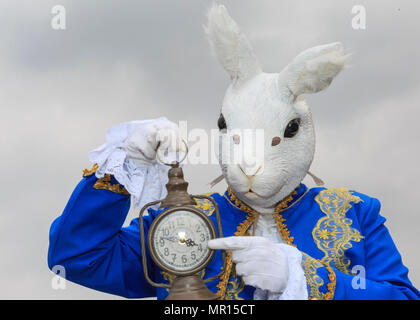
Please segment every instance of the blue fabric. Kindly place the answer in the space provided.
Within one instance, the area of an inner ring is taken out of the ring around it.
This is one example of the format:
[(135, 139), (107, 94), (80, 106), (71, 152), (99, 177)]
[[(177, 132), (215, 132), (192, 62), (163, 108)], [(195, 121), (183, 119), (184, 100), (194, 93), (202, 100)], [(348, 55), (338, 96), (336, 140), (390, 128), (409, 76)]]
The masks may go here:
[[(309, 293), (317, 291), (322, 296), (332, 289), (334, 299), (419, 299), (420, 294), (412, 285), (408, 278), (408, 270), (402, 263), (401, 258), (384, 223), (385, 219), (379, 214), (380, 208), (379, 201), (357, 192), (351, 194), (361, 200), (354, 202), (345, 214), (344, 222), (355, 234), (356, 240), (344, 245), (343, 259), (338, 262), (333, 259), (328, 262), (328, 257), (315, 242), (315, 236), (329, 244), (329, 239), (340, 240), (340, 227), (333, 226), (331, 221), (325, 224), (326, 231), (319, 229), (315, 232), (317, 225), (326, 216), (316, 198), (325, 189), (317, 188), (307, 190), (306, 186), (300, 185), (289, 209), (281, 213), (295, 245), (309, 261), (317, 264), (316, 273), (307, 275)], [(138, 218), (133, 220), (128, 227), (122, 227), (130, 207), (130, 196), (105, 190), (98, 190), (93, 187), (97, 180), (94, 174), (82, 179), (74, 191), (61, 216), (52, 223), (50, 234), (50, 244), (48, 254), (48, 264), (50, 268), (56, 265), (61, 265), (65, 267), (68, 280), (93, 289), (130, 298), (154, 297), (164, 299), (168, 293), (166, 289), (156, 289), (146, 282), (142, 268)], [(240, 224), (246, 220), (248, 214), (236, 206), (226, 191), (225, 195), (215, 194), (211, 195), (218, 205), (222, 220), (223, 233), (225, 237), (234, 235)], [(243, 284), (240, 278), (232, 274), (228, 281), (225, 299), (253, 299), (254, 288)], [(349, 273), (355, 265), (362, 265), (366, 271), (366, 285), (364, 289), (353, 289), (354, 275)], [(215, 257), (201, 276), (205, 278), (218, 274), (222, 267), (221, 251), (217, 251)], [(168, 278), (154, 264), (147, 255), (149, 275), (156, 282), (167, 282)], [(146, 235), (153, 219), (160, 211), (149, 210), (149, 215), (143, 218)], [(208, 284), (209, 289), (216, 293), (218, 289), (219, 279)], [(213, 212), (210, 216), (217, 229), (216, 216)], [(332, 270), (336, 279), (331, 280)], [(314, 285), (310, 286), (311, 280), (316, 280)], [(357, 240), (358, 231), (361, 237)]]

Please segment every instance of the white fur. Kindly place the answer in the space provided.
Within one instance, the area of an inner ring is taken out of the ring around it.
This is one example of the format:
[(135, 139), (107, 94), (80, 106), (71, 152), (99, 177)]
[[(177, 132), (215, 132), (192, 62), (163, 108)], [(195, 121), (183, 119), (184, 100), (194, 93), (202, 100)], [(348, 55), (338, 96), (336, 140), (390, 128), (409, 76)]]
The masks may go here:
[[(313, 93), (327, 88), (333, 79), (344, 67), (346, 58), (342, 44), (335, 43), (308, 49), (299, 55), (281, 73), (266, 73), (262, 72), (249, 42), (223, 6), (214, 6), (209, 10), (207, 31), (210, 42), (218, 59), (233, 81), (226, 92), (221, 111), (226, 121), (228, 130), (243, 129), (264, 129), (264, 160), (258, 174), (252, 177), (257, 168), (250, 168), (244, 163), (239, 164), (227, 162), (228, 154), (238, 146), (230, 142), (232, 138), (229, 134), (221, 133), (221, 152), (219, 159), (223, 174), (228, 184), (239, 198), (259, 212), (272, 212), (275, 205), (293, 191), (307, 174), (313, 159), (315, 148), (315, 134), (310, 110), (304, 98), (298, 96), (304, 93)], [(283, 138), (284, 131), (289, 121), (295, 118), (301, 118), (300, 130), (294, 138)], [(240, 143), (244, 145), (245, 160), (248, 154), (255, 150), (253, 143), (240, 137)], [(281, 137), (281, 143), (275, 146), (271, 145), (273, 137)], [(254, 193), (249, 193), (250, 187)]]
[(206, 32), (209, 38), (212, 49), (222, 65), (231, 77), (232, 82), (236, 82), (247, 79), (261, 72), (260, 66), (252, 48), (248, 40), (241, 31), (235, 21), (228, 14), (226, 9), (223, 5), (218, 6), (214, 4), (209, 11), (208, 16), (208, 24), (206, 28)]
[(333, 79), (345, 66), (348, 56), (344, 54), (344, 49), (342, 43), (333, 43), (330, 44), (314, 47), (303, 52), (294, 59), (281, 73), (280, 85), (284, 85), (288, 87), (295, 96), (306, 93), (314, 93), (322, 90), (328, 87)]

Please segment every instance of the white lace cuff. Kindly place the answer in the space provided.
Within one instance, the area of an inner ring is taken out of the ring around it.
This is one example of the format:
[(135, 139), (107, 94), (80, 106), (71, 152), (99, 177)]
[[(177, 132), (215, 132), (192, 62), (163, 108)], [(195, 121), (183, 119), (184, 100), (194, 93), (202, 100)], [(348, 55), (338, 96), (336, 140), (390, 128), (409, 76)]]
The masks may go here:
[(154, 120), (143, 120), (123, 123), (113, 127), (108, 130), (106, 136), (106, 143), (90, 152), (89, 159), (92, 163), (98, 163), (98, 168), (95, 174), (97, 178), (101, 178), (108, 174), (113, 175), (118, 182), (134, 197), (132, 198), (134, 207), (140, 208), (145, 204), (149, 202), (164, 198), (167, 192), (165, 186), (168, 180), (167, 174), (169, 167), (161, 164), (156, 161), (142, 165), (128, 158), (126, 152), (123, 147), (126, 139), (140, 126)]
[(257, 288), (254, 293), (254, 300), (307, 300), (308, 296), (306, 279), (305, 275), (301, 266), (302, 256), (301, 252), (296, 248), (292, 246), (284, 244), (278, 244), (286, 254), (288, 258), (289, 275), (288, 280), (287, 286), (285, 290), (282, 294), (274, 293), (267, 291), (262, 290)]
[(307, 284), (305, 275), (301, 265), (302, 257), (302, 253), (295, 247), (289, 245), (283, 244), (279, 244), (286, 253), (288, 257), (289, 273), (288, 284), (286, 289), (278, 299), (281, 300), (307, 300), (308, 298)]

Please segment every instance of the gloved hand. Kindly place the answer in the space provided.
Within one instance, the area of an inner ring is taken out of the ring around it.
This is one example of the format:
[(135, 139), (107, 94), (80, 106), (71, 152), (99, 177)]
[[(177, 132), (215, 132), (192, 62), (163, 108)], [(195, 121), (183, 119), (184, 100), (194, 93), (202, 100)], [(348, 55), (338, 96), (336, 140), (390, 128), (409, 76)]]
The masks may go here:
[[(186, 152), (186, 148), (181, 139), (178, 127), (176, 124), (163, 117), (162, 117), (140, 125), (128, 138), (125, 142), (124, 147), (129, 158), (141, 164), (148, 164), (153, 163), (156, 159), (156, 154), (158, 149), (163, 151), (167, 150), (169, 153), (182, 152)], [(171, 157), (171, 161), (176, 160)], [(161, 153), (158, 154), (162, 157)]]
[(230, 237), (211, 240), (208, 243), (208, 247), (212, 249), (224, 249), (232, 253), (232, 260), (236, 265), (236, 273), (241, 276), (245, 284), (264, 290), (281, 294), (286, 289), (289, 276), (288, 258), (286, 254), (282, 249), (280, 244), (276, 244), (263, 237), (250, 236), (240, 237)]

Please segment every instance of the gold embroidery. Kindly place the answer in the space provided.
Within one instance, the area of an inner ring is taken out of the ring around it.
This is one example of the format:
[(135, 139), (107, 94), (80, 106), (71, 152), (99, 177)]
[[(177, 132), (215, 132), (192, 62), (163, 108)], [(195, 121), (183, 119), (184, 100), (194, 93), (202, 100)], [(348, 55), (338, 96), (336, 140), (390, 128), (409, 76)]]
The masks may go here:
[(248, 214), (256, 214), (257, 212), (255, 210), (248, 206), (244, 203), (238, 198), (236, 196), (233, 192), (230, 187), (227, 188), (228, 194), (230, 199), (237, 208), (244, 212)]
[(306, 254), (302, 253), (302, 264), (305, 275), (306, 280), (309, 288), (309, 299), (322, 299), (322, 296), (319, 290), (320, 287), (324, 285), (323, 279), (317, 274), (317, 269), (318, 269), (324, 266), (320, 262)]
[[(218, 290), (217, 295), (220, 300), (228, 299), (227, 294), (231, 297), (232, 293), (227, 290), (227, 288), (233, 267), (232, 256), (231, 252), (226, 252), (226, 267), (223, 273), (220, 277), (220, 281), (217, 285)], [(233, 234), (236, 236), (244, 236), (249, 228), (252, 224), (256, 218), (256, 215), (248, 214), (247, 219), (237, 227), (237, 231)], [(239, 292), (236, 293), (239, 294)], [(235, 296), (235, 294), (232, 295)]]
[[(161, 271), (162, 276), (165, 281), (169, 282), (169, 285), (173, 286), (172, 285), (173, 281), (175, 277), (174, 275), (164, 271)], [(166, 288), (166, 291), (169, 292), (169, 288)]]
[(86, 177), (91, 175), (96, 172), (99, 167), (97, 163), (96, 162), (90, 170), (88, 169), (84, 169), (83, 172), (83, 177)]
[(106, 174), (103, 178), (97, 180), (97, 181), (94, 186), (95, 189), (100, 189), (112, 191), (112, 192), (120, 194), (129, 195), (129, 192), (123, 187), (118, 184), (111, 185), (111, 176), (110, 174)]
[(276, 213), (272, 216), (274, 216), (274, 219), (277, 225), (277, 228), (283, 240), (289, 245), (290, 245), (297, 246), (293, 244), (294, 239), (295, 238), (290, 236), (290, 232), (287, 227), (287, 226), (284, 222), (286, 221), (282, 216), (280, 213)]
[[(329, 282), (327, 286), (328, 292), (324, 294), (323, 300), (333, 300), (335, 292), (336, 284), (336, 276), (334, 270), (328, 265), (324, 263), (325, 266), (329, 273), (328, 277), (330, 282)], [(321, 263), (323, 263), (322, 260)]]
[(288, 203), (292, 201), (293, 201), (293, 196), (297, 194), (297, 192), (295, 189), (292, 193), (278, 204), (275, 209), (275, 212), (280, 212), (286, 210), (288, 207)]
[(252, 216), (248, 216), (246, 220), (241, 223), (240, 224), (237, 229), (237, 231), (233, 234), (236, 236), (243, 236), (250, 235), (247, 233), (250, 227), (254, 222), (257, 216), (253, 215)]
[[(324, 300), (332, 300), (334, 296), (336, 285), (336, 276), (334, 271), (328, 264), (323, 261), (316, 260), (311, 257), (306, 255), (307, 259), (303, 261), (306, 278), (311, 288), (310, 297), (311, 300), (323, 299)], [(300, 200), (306, 195), (307, 191), (295, 201), (289, 205), (289, 202), (294, 200), (293, 196), (297, 194), (297, 191), (295, 190), (279, 204), (276, 207), (273, 215), (279, 232), (280, 234), (287, 244), (296, 246), (293, 244), (294, 238), (290, 236), (290, 233), (285, 222), (286, 221), (280, 213), (288, 209)], [(234, 205), (244, 212), (248, 213), (247, 219), (239, 225), (237, 231), (233, 234), (236, 236), (241, 236), (246, 234), (250, 227), (255, 222), (257, 212), (245, 204), (235, 196), (230, 188), (228, 188), (228, 194)], [(226, 269), (220, 278), (221, 280), (217, 286), (219, 289), (218, 294), (221, 299), (228, 299), (231, 297), (238, 297), (226, 288), (233, 281), (229, 281), (229, 276), (233, 267), (231, 253), (227, 253)], [(327, 285), (327, 293), (320, 293), (319, 288), (324, 284), (324, 280), (319, 276), (317, 274), (317, 269), (324, 266), (327, 270), (329, 283)], [(325, 232), (321, 232), (320, 234), (324, 239), (329, 234)], [(240, 286), (236, 283), (231, 287), (236, 290)]]
[[(233, 192), (229, 186), (227, 189), (230, 200), (234, 206), (235, 206), (242, 211), (243, 211), (249, 214), (259, 214), (258, 212), (241, 201)], [(287, 210), (290, 207), (288, 203), (294, 200), (293, 196), (297, 194), (297, 190), (294, 190), (291, 194), (281, 201), (276, 207), (274, 211), (277, 213), (283, 211)]]
[[(309, 287), (309, 300), (332, 300), (334, 296), (336, 285), (336, 277), (335, 273), (331, 267), (324, 262), (315, 259), (304, 253), (302, 255), (302, 264), (304, 271), (306, 280)], [(326, 268), (328, 272), (328, 276), (329, 282), (327, 285), (327, 292), (325, 293), (320, 292), (319, 288), (324, 285), (324, 280), (317, 274), (317, 270), (322, 267)]]
[[(210, 200), (203, 198), (198, 199), (198, 198), (193, 199), (195, 200), (197, 204), (194, 206), (198, 209), (202, 210), (207, 216), (211, 216), (214, 213), (215, 209), (213, 204)], [(205, 195), (208, 196), (210, 196), (215, 193), (209, 193)]]
[[(247, 205), (237, 198), (230, 188), (228, 188), (228, 195), (233, 204), (242, 211), (248, 214), (247, 218), (237, 227), (237, 231), (233, 234), (236, 236), (240, 236), (249, 235), (248, 230), (255, 221), (259, 213)], [(240, 289), (239, 293), (234, 293), (226, 288), (229, 286), (227, 285), (233, 281), (229, 281), (233, 266), (231, 253), (227, 251), (226, 260), (226, 267), (225, 272), (221, 275), (219, 283), (217, 286), (218, 290), (217, 295), (222, 299), (229, 299), (229, 297), (235, 297), (243, 290), (242, 286), (236, 283), (232, 288)], [(293, 196), (297, 194), (296, 189), (292, 193), (276, 206), (274, 217), (276, 221), (279, 232), (284, 240), (289, 244), (292, 244), (293, 240), (287, 227), (284, 223), (285, 219), (278, 213), (287, 209), (289, 202), (293, 201)]]
[[(129, 193), (124, 187), (119, 185), (120, 184), (111, 185), (111, 176), (110, 174), (106, 174), (103, 178), (97, 180), (97, 181), (94, 186), (95, 189), (100, 189), (112, 191), (112, 192), (127, 195), (129, 195)], [(93, 169), (84, 169), (83, 172), (83, 177), (85, 177), (89, 176), (93, 174), (97, 171), (99, 167), (97, 163), (95, 163), (92, 168)]]
[(236, 272), (235, 265), (233, 265), (230, 280), (227, 285), (225, 296), (225, 300), (244, 300), (243, 298), (239, 297), (239, 295), (243, 290), (245, 286), (245, 284), (240, 276), (237, 276)]
[(316, 197), (315, 201), (319, 204), (321, 211), (327, 215), (320, 219), (313, 230), (312, 235), (318, 247), (325, 255), (322, 259), (328, 266), (332, 263), (338, 270), (346, 274), (350, 274), (348, 267), (351, 261), (345, 257), (344, 251), (352, 247), (351, 241), (359, 242), (363, 237), (357, 229), (351, 228), (352, 220), (346, 217), (346, 212), (352, 207), (351, 202), (357, 203), (362, 200), (358, 197), (353, 195), (348, 189), (342, 188), (331, 189), (322, 190)]
[[(280, 213), (281, 212), (286, 210), (290, 207), (288, 203), (294, 200), (293, 196), (297, 194), (297, 192), (295, 189), (290, 195), (283, 200), (276, 206), (275, 211), (273, 215), (279, 232), (283, 239), (287, 244), (292, 245), (294, 238), (290, 236), (290, 233), (285, 223), (284, 224), (285, 220)], [(234, 205), (242, 211), (249, 213), (247, 214), (256, 215), (260, 213), (249, 207), (234, 195), (234, 194), (230, 188), (228, 188), (228, 193), (230, 198)], [(246, 220), (240, 225), (241, 229), (246, 228), (247, 231), (255, 220)], [(237, 235), (238, 231), (234, 234)]]
[(230, 274), (230, 272), (232, 268), (232, 257), (231, 252), (226, 252), (226, 264), (225, 269), (221, 276), (220, 275), (220, 280), (216, 287), (218, 288), (218, 290), (216, 294), (219, 298), (217, 299), (222, 300), (224, 300), (227, 286)]

